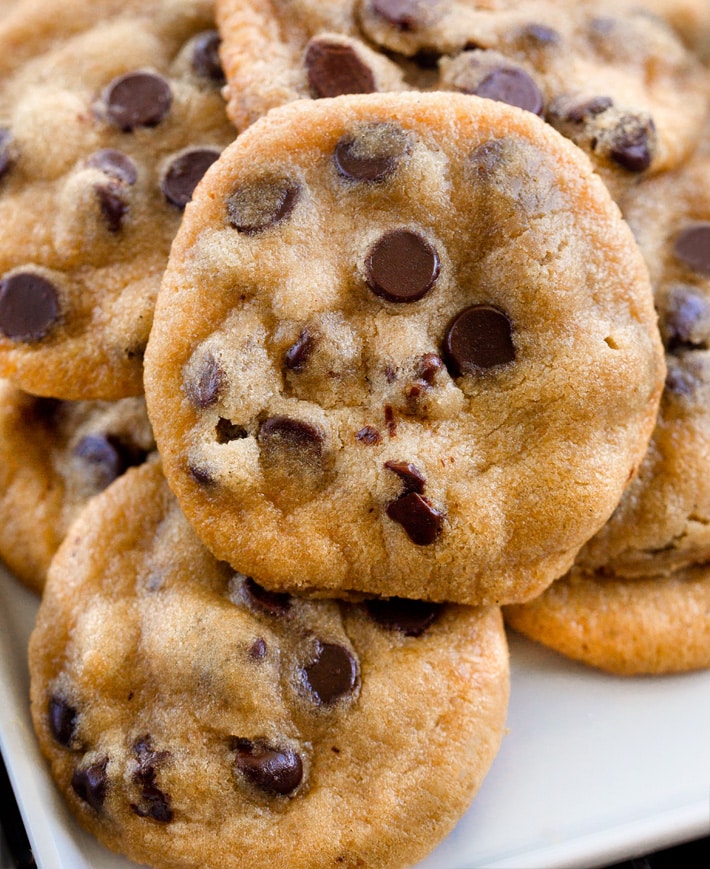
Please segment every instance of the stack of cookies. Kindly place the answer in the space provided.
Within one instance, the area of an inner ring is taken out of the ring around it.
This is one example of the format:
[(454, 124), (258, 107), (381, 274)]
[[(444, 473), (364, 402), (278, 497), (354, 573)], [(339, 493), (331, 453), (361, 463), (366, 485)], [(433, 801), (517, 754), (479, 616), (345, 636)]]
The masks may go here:
[(0, 556), (42, 599), (29, 653), (33, 725), (58, 787), (78, 821), (108, 847), (153, 867), (408, 867), (424, 857), (457, 824), (493, 762), (504, 732), (510, 679), (504, 622), (554, 649), (615, 673), (655, 673), (710, 667), (710, 488), (703, 473), (710, 463), (710, 157), (707, 140), (710, 81), (702, 59), (710, 30), (707, 4), (545, 0), (290, 0), (56, 0), (51, 22), (40, 0), (18, 0), (0, 21), (0, 501)]

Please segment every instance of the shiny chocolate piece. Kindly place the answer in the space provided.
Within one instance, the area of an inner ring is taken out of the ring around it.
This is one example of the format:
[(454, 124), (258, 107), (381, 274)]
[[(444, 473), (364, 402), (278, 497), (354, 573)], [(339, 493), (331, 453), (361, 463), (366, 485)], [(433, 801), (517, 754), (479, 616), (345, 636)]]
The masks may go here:
[(383, 466), (397, 475), (403, 481), (403, 495), (412, 492), (423, 493), (426, 481), (422, 473), (414, 464), (406, 462), (386, 461)]
[(409, 637), (419, 637), (430, 627), (439, 615), (442, 609), (442, 604), (419, 600), (412, 600), (394, 597), (387, 599), (375, 599), (366, 601), (364, 605), (369, 616), (381, 626), (389, 630), (395, 630)]
[(0, 331), (8, 338), (29, 343), (38, 341), (45, 337), (58, 320), (60, 312), (59, 293), (55, 285), (45, 278), (33, 272), (18, 272), (0, 280)]
[(77, 796), (97, 812), (101, 812), (108, 788), (107, 768), (109, 759), (105, 757), (100, 760), (84, 768), (77, 768), (72, 775), (71, 786)]
[(155, 751), (152, 747), (150, 736), (146, 736), (134, 742), (133, 751), (139, 764), (133, 775), (133, 779), (140, 787), (141, 803), (130, 803), (130, 808), (141, 817), (147, 817), (162, 823), (169, 823), (173, 817), (170, 796), (159, 789), (156, 783), (156, 767), (169, 759), (172, 754), (168, 751)]
[(417, 376), (428, 385), (433, 385), (436, 375), (445, 367), (443, 361), (439, 355), (434, 353), (428, 353), (423, 355), (419, 361), (417, 372)]
[(444, 514), (437, 510), (429, 500), (417, 492), (409, 492), (389, 504), (386, 509), (387, 517), (400, 524), (411, 540), (417, 545), (423, 546), (433, 544), (439, 536), (443, 528)]
[(457, 315), (448, 327), (445, 337), (443, 350), (447, 367), (452, 377), (457, 377), (467, 374), (479, 374), (489, 369), (511, 363), (515, 358), (515, 349), (512, 338), (512, 325), (506, 314), (493, 306), (485, 305), (474, 305), (465, 309)]
[(266, 179), (237, 189), (227, 200), (227, 218), (230, 225), (240, 232), (249, 235), (256, 234), (280, 223), (290, 217), (300, 193), (300, 186), (286, 179)]
[(335, 165), (340, 175), (348, 180), (375, 183), (383, 181), (395, 172), (400, 161), (408, 149), (408, 143), (403, 131), (393, 124), (380, 124), (365, 128), (356, 135), (344, 135), (337, 143), (334, 154)]
[(259, 442), (268, 449), (281, 449), (298, 452), (303, 451), (320, 457), (324, 443), (324, 437), (320, 430), (311, 424), (304, 421), (285, 416), (275, 416), (267, 419), (260, 426), (258, 437)]
[(192, 404), (199, 409), (205, 409), (217, 403), (225, 384), (225, 374), (222, 367), (212, 354), (208, 353), (205, 358), (198, 376), (195, 380), (186, 384), (185, 390)]
[(161, 76), (155, 73), (144, 71), (137, 71), (122, 75), (111, 81), (102, 94), (105, 115), (108, 121), (125, 132), (130, 132), (138, 127), (152, 127), (158, 125), (167, 115), (171, 107), (173, 96), (169, 83)]
[(220, 156), (220, 152), (212, 148), (193, 148), (180, 154), (171, 162), (161, 180), (161, 189), (167, 201), (178, 208), (183, 209), (192, 198), (195, 189), (207, 170)]
[(87, 158), (86, 165), (99, 170), (110, 177), (131, 187), (136, 183), (138, 176), (136, 165), (130, 157), (119, 150), (109, 148), (96, 151)]
[(204, 31), (196, 36), (193, 41), (192, 68), (196, 74), (217, 84), (222, 84), (225, 80), (219, 53), (221, 38), (219, 32), (215, 29)]
[(320, 705), (328, 706), (340, 699), (353, 693), (357, 682), (357, 664), (355, 659), (348, 649), (338, 644), (318, 641), (316, 646), (315, 657), (303, 670), (305, 681), (313, 696)]
[(698, 221), (683, 228), (675, 237), (673, 247), (674, 254), (682, 263), (695, 272), (702, 275), (710, 275), (710, 221)]
[(653, 137), (653, 126), (638, 119), (628, 118), (619, 128), (612, 138), (609, 153), (610, 159), (618, 165), (627, 170), (634, 173), (640, 173), (645, 171), (650, 167), (653, 157), (652, 141)]
[(478, 84), (473, 93), (478, 96), (502, 102), (523, 109), (539, 116), (543, 114), (544, 98), (539, 88), (530, 75), (520, 68), (512, 67), (500, 67), (493, 70)]
[(129, 209), (125, 196), (123, 184), (113, 180), (108, 180), (104, 183), (95, 185), (94, 190), (98, 200), (102, 218), (110, 233), (119, 233)]
[(287, 349), (284, 355), (284, 367), (292, 371), (299, 372), (304, 368), (315, 346), (315, 337), (309, 332), (307, 327), (304, 327), (295, 343)]
[(285, 615), (291, 607), (292, 599), (289, 594), (269, 591), (260, 585), (250, 577), (244, 577), (242, 584), (242, 591), (243, 599), (248, 603), (250, 607), (270, 616), (277, 617)]
[(382, 437), (379, 431), (375, 428), (371, 426), (366, 426), (356, 432), (355, 436), (358, 441), (368, 446), (377, 444), (382, 441)]
[(322, 38), (315, 38), (308, 44), (305, 55), (305, 64), (310, 92), (314, 98), (325, 98), (348, 94), (371, 93), (377, 90), (373, 72), (361, 59), (351, 46)]
[(61, 745), (65, 747), (70, 747), (75, 737), (78, 715), (77, 710), (64, 699), (58, 696), (51, 696), (48, 703), (48, 719), (50, 731), (54, 739)]
[(385, 233), (375, 244), (367, 256), (365, 264), (365, 272), (369, 287), (375, 294), (395, 303), (407, 303), (419, 300), (432, 288), (439, 274), (440, 264), (437, 252), (423, 236), (410, 230), (402, 228)]
[(261, 740), (252, 740), (241, 738), (235, 738), (232, 743), (232, 749), (236, 754), (234, 767), (236, 771), (246, 778), (248, 782), (267, 794), (285, 796), (294, 792), (303, 780), (303, 765), (299, 754), (290, 748), (273, 746)]
[(10, 146), (12, 141), (12, 136), (11, 132), (8, 128), (0, 127), (0, 180), (7, 173), (12, 163), (12, 155)]

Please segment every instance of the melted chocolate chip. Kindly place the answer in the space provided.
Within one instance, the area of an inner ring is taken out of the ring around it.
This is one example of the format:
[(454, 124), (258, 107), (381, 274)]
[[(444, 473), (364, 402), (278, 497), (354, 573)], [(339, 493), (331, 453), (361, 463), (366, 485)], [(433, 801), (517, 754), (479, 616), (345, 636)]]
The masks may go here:
[(474, 92), (478, 96), (502, 102), (528, 111), (538, 115), (542, 114), (544, 103), (543, 95), (535, 82), (524, 70), (513, 67), (502, 67), (493, 70), (479, 83)]
[(155, 751), (152, 747), (150, 737), (146, 736), (136, 741), (133, 747), (133, 751), (138, 761), (138, 767), (133, 774), (133, 779), (140, 786), (141, 804), (130, 803), (130, 808), (141, 817), (148, 817), (163, 823), (168, 823), (174, 818), (170, 803), (170, 795), (163, 792), (157, 787), (155, 767), (165, 762), (172, 754), (168, 751)]
[(433, 506), (429, 500), (416, 492), (411, 492), (402, 496), (388, 505), (386, 511), (389, 518), (401, 525), (411, 540), (418, 545), (429, 545), (434, 543), (442, 531), (444, 517), (442, 513)]
[(310, 91), (313, 98), (325, 98), (348, 94), (371, 93), (377, 90), (372, 70), (360, 58), (354, 49), (348, 45), (323, 39), (312, 39), (308, 46), (305, 55), (305, 64)]
[(270, 449), (275, 447), (289, 450), (304, 451), (320, 455), (322, 451), (324, 442), (323, 434), (314, 426), (304, 421), (285, 416), (276, 416), (267, 419), (260, 426), (258, 437), (259, 441)]
[(228, 419), (220, 417), (215, 428), (215, 436), (218, 444), (224, 444), (247, 437), (248, 433), (244, 427), (234, 423)]
[(48, 706), (48, 719), (50, 731), (54, 739), (61, 745), (69, 748), (75, 736), (78, 715), (75, 708), (62, 698), (57, 696), (53, 696), (49, 699)]
[(668, 297), (666, 310), (661, 323), (667, 349), (672, 352), (680, 348), (686, 349), (706, 346), (710, 337), (710, 301), (700, 289), (690, 286), (679, 285), (672, 288)]
[(208, 353), (205, 358), (197, 378), (186, 385), (186, 391), (191, 402), (199, 409), (204, 409), (213, 405), (219, 400), (220, 394), (224, 386), (225, 375), (222, 367), (212, 354)]
[(110, 177), (132, 187), (136, 182), (138, 177), (137, 169), (132, 159), (122, 152), (116, 149), (101, 149), (90, 155), (87, 159), (86, 164), (101, 171)]
[(8, 338), (29, 343), (41, 340), (48, 333), (59, 317), (59, 293), (54, 284), (37, 274), (30, 272), (19, 272), (0, 280), (0, 329)]
[(112, 233), (118, 233), (122, 227), (124, 218), (128, 212), (128, 204), (125, 197), (123, 184), (113, 181), (108, 181), (105, 183), (97, 184), (94, 188), (99, 204), (102, 217), (108, 230)]
[(315, 337), (304, 327), (295, 343), (284, 353), (284, 367), (289, 370), (297, 372), (303, 370), (315, 346)]
[(357, 680), (357, 664), (352, 654), (343, 646), (333, 643), (326, 643), (318, 641), (315, 652), (315, 659), (304, 668), (305, 681), (316, 701), (322, 705), (330, 705), (345, 696), (353, 693)]
[(676, 257), (688, 267), (699, 274), (710, 275), (710, 221), (702, 221), (687, 226), (679, 232), (674, 241), (673, 250)]
[(422, 493), (425, 486), (425, 479), (422, 473), (414, 464), (405, 462), (388, 461), (383, 464), (385, 468), (395, 473), (403, 482), (404, 486), (403, 493), (406, 494), (412, 492)]
[(4, 176), (11, 166), (12, 161), (12, 157), (10, 145), (12, 140), (12, 136), (10, 130), (6, 128), (0, 127), (0, 179)]
[(227, 215), (229, 224), (238, 231), (249, 235), (258, 233), (287, 219), (292, 213), (300, 192), (300, 186), (286, 179), (277, 180), (265, 180), (239, 188), (227, 199)]
[(368, 285), (375, 294), (395, 303), (407, 303), (419, 300), (432, 288), (439, 274), (440, 264), (437, 252), (421, 234), (405, 229), (397, 229), (384, 234), (376, 243), (366, 257), (365, 268)]
[(232, 750), (236, 752), (235, 769), (253, 785), (269, 795), (287, 795), (295, 791), (301, 783), (303, 776), (303, 766), (299, 754), (289, 748), (272, 746), (265, 742), (238, 738), (233, 740)]
[(442, 608), (441, 604), (418, 600), (412, 600), (394, 597), (389, 599), (373, 599), (365, 602), (365, 607), (371, 618), (384, 628), (401, 632), (406, 636), (415, 637), (421, 636), (436, 619), (440, 613)]
[(610, 159), (626, 170), (636, 173), (642, 173), (650, 167), (652, 160), (652, 128), (647, 124), (635, 119), (627, 119), (627, 122), (620, 124), (618, 131), (613, 136), (609, 152)]
[(120, 76), (111, 81), (102, 94), (107, 119), (124, 132), (129, 132), (138, 127), (153, 127), (160, 123), (169, 112), (172, 102), (172, 93), (169, 83), (161, 76), (152, 72), (137, 71)]
[(356, 432), (355, 436), (358, 441), (367, 445), (373, 445), (381, 442), (382, 437), (378, 430), (371, 426), (366, 426)]
[(477, 373), (512, 362), (515, 358), (515, 350), (512, 338), (512, 326), (510, 320), (502, 311), (487, 305), (476, 305), (465, 309), (454, 318), (447, 330), (444, 343), (444, 354), (447, 367), (452, 377)]
[(242, 591), (245, 601), (253, 608), (270, 616), (277, 617), (284, 616), (291, 606), (292, 600), (289, 594), (268, 591), (249, 577), (245, 577), (242, 584)]
[(372, 183), (383, 181), (395, 171), (401, 159), (408, 149), (408, 143), (402, 130), (391, 124), (383, 124), (368, 128), (356, 135), (345, 135), (338, 141), (334, 154), (335, 165), (340, 175), (351, 180)]
[(84, 768), (79, 768), (74, 771), (71, 780), (71, 787), (78, 797), (98, 812), (102, 810), (108, 787), (108, 779), (106, 770), (108, 765), (108, 756)]
[(218, 159), (220, 152), (212, 148), (195, 148), (184, 152), (178, 156), (171, 162), (161, 180), (161, 189), (167, 201), (182, 210), (192, 198), (195, 189), (209, 167)]
[(219, 50), (221, 39), (218, 30), (212, 29), (198, 34), (193, 41), (192, 68), (197, 75), (221, 84), (225, 79), (220, 59)]
[(372, 0), (371, 7), (374, 13), (392, 26), (403, 32), (414, 32), (427, 25), (430, 19), (429, 10), (438, 5), (439, 0)]

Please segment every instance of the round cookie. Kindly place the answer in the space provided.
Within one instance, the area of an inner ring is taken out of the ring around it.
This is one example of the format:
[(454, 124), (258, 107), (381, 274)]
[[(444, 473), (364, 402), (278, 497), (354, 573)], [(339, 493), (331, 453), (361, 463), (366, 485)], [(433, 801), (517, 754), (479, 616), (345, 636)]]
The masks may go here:
[(609, 672), (621, 675), (663, 674), (710, 667), (710, 568), (705, 564), (677, 571), (669, 576), (630, 580), (585, 573), (576, 569), (563, 579), (557, 581), (533, 602), (505, 607), (506, 624), (521, 633), (568, 657)]
[(617, 194), (644, 173), (660, 171), (678, 164), (693, 148), (707, 112), (708, 86), (707, 73), (666, 24), (635, 5), (586, 0), (570, 5), (569, 0), (394, 0), (341, 0), (325, 4), (301, 0), (217, 0), (217, 17), (224, 39), (220, 48), (227, 77), (228, 112), (240, 130), (271, 109), (293, 99), (331, 97), (339, 94), (408, 89), (461, 91), (504, 101), (541, 115), (588, 152), (611, 189)]
[(156, 449), (142, 397), (130, 397), (113, 402), (70, 402), (32, 396), (17, 389), (7, 381), (0, 381), (0, 556), (14, 574), (35, 591), (42, 592), (49, 565), (70, 524), (89, 498), (101, 491), (129, 467), (142, 463)]
[(142, 357), (149, 333), (153, 306), (169, 251), (185, 205), (205, 169), (236, 135), (225, 114), (212, 4), (206, 0), (85, 0), (58, 0), (48, 17), (46, 3), (26, 0), (0, 26), (0, 374), (32, 394), (76, 400), (115, 399), (142, 393)]
[(409, 93), (364, 95), (291, 103), (251, 126), (210, 170), (185, 215), (160, 292), (145, 365), (146, 401), (169, 483), (201, 539), (217, 556), (270, 588), (372, 594), (483, 604), (527, 600), (569, 569), (579, 547), (605, 522), (640, 462), (653, 427), (665, 370), (647, 273), (628, 227), (583, 153), (530, 113), (470, 95)]
[(198, 866), (210, 869), (262, 866), (304, 869), (339, 866), (405, 867), (415, 864), (447, 834), (465, 810), (497, 753), (504, 729), (508, 692), (508, 657), (500, 610), (398, 601), (357, 604), (301, 600), (271, 593), (211, 557), (198, 541), (165, 484), (157, 462), (128, 472), (83, 511), (53, 562), (30, 645), (32, 716), (40, 743), (61, 793), (82, 824), (108, 846), (152, 867)]

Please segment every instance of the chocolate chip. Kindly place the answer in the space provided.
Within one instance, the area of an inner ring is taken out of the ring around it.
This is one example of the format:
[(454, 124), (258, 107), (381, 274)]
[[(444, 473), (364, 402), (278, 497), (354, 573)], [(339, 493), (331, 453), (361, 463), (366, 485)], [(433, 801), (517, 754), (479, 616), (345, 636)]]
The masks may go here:
[(119, 446), (118, 442), (103, 434), (89, 434), (82, 438), (74, 448), (73, 453), (91, 467), (92, 474), (96, 477), (97, 488), (103, 489), (125, 472), (128, 466), (125, 456)]
[(365, 128), (356, 135), (348, 134), (342, 137), (337, 143), (334, 154), (335, 165), (340, 175), (351, 180), (375, 183), (386, 179), (395, 171), (400, 161), (408, 149), (408, 143), (404, 133), (400, 128), (390, 124), (382, 124)]
[(561, 38), (559, 33), (554, 29), (546, 25), (535, 23), (531, 23), (526, 25), (521, 29), (520, 34), (523, 38), (530, 43), (545, 47), (556, 45), (560, 42)]
[(161, 180), (161, 189), (167, 201), (182, 210), (192, 198), (195, 189), (207, 170), (220, 156), (220, 152), (212, 148), (195, 148), (184, 152), (175, 158), (171, 162)]
[(109, 758), (105, 757), (85, 768), (79, 768), (74, 771), (71, 780), (71, 786), (76, 795), (95, 810), (100, 812), (103, 807), (108, 787), (108, 779), (106, 771)]
[(263, 180), (237, 189), (227, 201), (228, 223), (238, 231), (249, 235), (258, 233), (287, 219), (291, 214), (301, 191), (299, 185), (286, 179), (275, 180)]
[(641, 120), (633, 118), (628, 118), (620, 126), (612, 137), (609, 153), (610, 159), (626, 170), (636, 173), (641, 173), (648, 169), (652, 161), (652, 128)]
[(0, 127), (0, 179), (4, 176), (9, 169), (12, 163), (12, 155), (10, 146), (12, 139), (11, 131), (7, 128)]
[(59, 318), (59, 293), (54, 284), (37, 274), (30, 272), (19, 272), (2, 279), (0, 283), (0, 330), (9, 338), (20, 341), (33, 342), (41, 340), (49, 331)]
[(383, 467), (394, 472), (403, 482), (404, 486), (403, 493), (415, 492), (422, 493), (425, 485), (425, 479), (422, 473), (414, 464), (405, 462), (386, 461)]
[(389, 518), (401, 525), (404, 530), (413, 542), (418, 545), (429, 545), (434, 543), (442, 531), (444, 517), (442, 513), (434, 507), (428, 499), (416, 492), (411, 492), (402, 496), (388, 505), (386, 511)]
[(186, 384), (186, 392), (193, 405), (200, 409), (204, 409), (213, 405), (218, 401), (224, 385), (225, 375), (223, 368), (210, 352), (205, 357), (197, 377)]
[(473, 92), (478, 96), (502, 102), (528, 111), (538, 115), (542, 114), (544, 103), (543, 95), (534, 80), (524, 70), (514, 67), (501, 67), (491, 71), (478, 85)]
[(499, 168), (505, 159), (505, 145), (502, 140), (496, 139), (487, 142), (477, 148), (472, 152), (471, 159), (471, 163), (474, 170), (482, 179), (491, 174)]
[(475, 305), (465, 309), (454, 318), (447, 330), (444, 343), (444, 355), (447, 367), (452, 377), (456, 377), (466, 374), (474, 374), (512, 362), (515, 358), (515, 350), (512, 338), (512, 325), (506, 314), (494, 307), (487, 305)]
[(305, 64), (310, 91), (313, 98), (325, 98), (348, 94), (371, 93), (377, 90), (372, 70), (362, 60), (350, 45), (321, 38), (310, 40), (305, 53)]
[(436, 619), (441, 611), (443, 605), (420, 600), (412, 600), (394, 597), (389, 599), (377, 599), (365, 601), (365, 607), (371, 618), (384, 628), (401, 632), (406, 636), (415, 637), (421, 636)]
[(295, 343), (284, 353), (284, 365), (287, 369), (297, 372), (303, 370), (315, 346), (315, 340), (313, 335), (304, 327)]
[(330, 705), (354, 691), (357, 680), (357, 664), (352, 654), (342, 645), (318, 641), (316, 646), (314, 659), (303, 669), (306, 683), (317, 702), (322, 705)]
[(667, 349), (672, 352), (680, 348), (694, 348), (706, 346), (710, 337), (710, 301), (702, 290), (691, 286), (678, 285), (671, 288), (666, 303), (666, 310), (661, 322), (662, 329)]
[(324, 441), (324, 436), (316, 427), (304, 421), (285, 416), (275, 416), (267, 419), (260, 426), (258, 437), (259, 441), (269, 449), (284, 449), (290, 451), (303, 451), (319, 456), (322, 452)]
[(249, 650), (249, 657), (256, 661), (262, 661), (267, 655), (267, 647), (265, 641), (261, 638), (256, 638), (251, 646)]
[(699, 274), (710, 275), (710, 221), (702, 221), (687, 226), (679, 232), (674, 241), (673, 249), (675, 256), (691, 269)]
[(224, 82), (225, 78), (220, 59), (219, 50), (221, 43), (221, 38), (218, 30), (212, 29), (198, 34), (193, 41), (192, 68), (196, 74), (220, 84)]
[(242, 593), (245, 601), (253, 608), (270, 616), (277, 617), (284, 616), (291, 606), (292, 600), (290, 594), (268, 591), (249, 577), (245, 577), (242, 583)]
[(61, 697), (53, 696), (49, 698), (48, 709), (48, 715), (49, 727), (53, 737), (60, 744), (65, 747), (69, 747), (75, 736), (78, 715), (76, 709)]
[(128, 211), (129, 206), (125, 199), (124, 186), (116, 181), (108, 181), (105, 183), (97, 184), (94, 188), (99, 204), (102, 217), (109, 231), (113, 233), (119, 232), (122, 226), (124, 218)]
[(299, 754), (289, 748), (272, 746), (260, 740), (254, 741), (241, 738), (233, 739), (232, 750), (236, 752), (235, 769), (253, 785), (270, 795), (287, 795), (295, 791), (301, 783), (303, 776), (303, 765)]
[(384, 415), (388, 433), (391, 438), (395, 437), (397, 433), (397, 424), (392, 406), (388, 405), (385, 405), (384, 410)]
[(429, 11), (438, 5), (439, 0), (372, 0), (371, 7), (374, 13), (392, 26), (403, 32), (411, 32), (416, 31), (427, 25), (431, 19)]
[(228, 419), (220, 417), (215, 428), (215, 435), (217, 443), (224, 444), (247, 437), (248, 433), (244, 427), (234, 423)]
[(119, 150), (107, 148), (96, 151), (87, 158), (86, 164), (101, 171), (110, 177), (132, 187), (136, 182), (138, 177), (137, 169), (132, 159)]
[(138, 761), (138, 767), (133, 774), (134, 781), (140, 785), (141, 804), (130, 803), (130, 808), (141, 817), (148, 817), (163, 823), (168, 823), (174, 818), (170, 803), (170, 795), (163, 792), (157, 787), (155, 767), (165, 762), (172, 754), (168, 751), (157, 751), (153, 750), (150, 737), (146, 736), (134, 742), (133, 751)]
[(440, 356), (434, 353), (427, 353), (420, 358), (417, 370), (417, 376), (427, 384), (432, 385), (438, 372), (444, 368), (444, 363)]
[(355, 436), (357, 440), (367, 445), (373, 445), (381, 442), (382, 437), (378, 430), (371, 426), (366, 426), (356, 432)]
[(160, 75), (149, 72), (138, 71), (125, 74), (112, 80), (102, 94), (107, 119), (124, 132), (129, 132), (138, 127), (152, 127), (160, 123), (169, 112), (172, 102), (172, 93), (169, 83)]
[(188, 472), (194, 481), (200, 485), (206, 487), (214, 485), (216, 482), (212, 473), (208, 469), (189, 463), (188, 463), (187, 468)]
[(419, 300), (432, 288), (439, 274), (440, 264), (437, 252), (421, 234), (405, 229), (396, 229), (385, 234), (377, 241), (367, 256), (365, 266), (368, 285), (375, 294), (395, 303), (407, 303)]
[(550, 110), (559, 115), (561, 119), (575, 123), (581, 123), (587, 119), (602, 113), (613, 106), (613, 100), (607, 96), (594, 96), (585, 98), (567, 97), (561, 97)]

